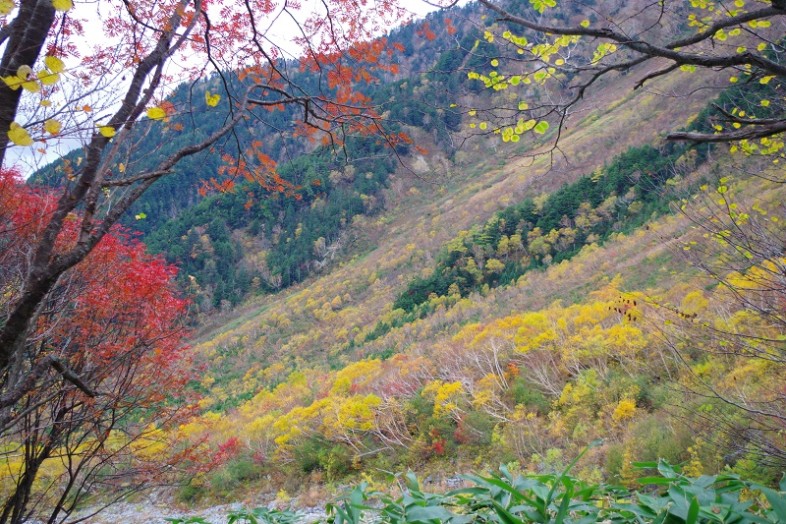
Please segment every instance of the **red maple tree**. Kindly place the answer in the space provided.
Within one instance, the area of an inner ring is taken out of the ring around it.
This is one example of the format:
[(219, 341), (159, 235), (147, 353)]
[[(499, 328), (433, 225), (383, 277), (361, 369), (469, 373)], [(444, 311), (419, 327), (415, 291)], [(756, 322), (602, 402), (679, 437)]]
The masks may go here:
[[(53, 522), (63, 522), (89, 491), (98, 485), (119, 497), (162, 480), (184, 468), (197, 467), (192, 451), (169, 441), (166, 429), (188, 417), (193, 403), (184, 386), (192, 377), (183, 339), (186, 333), (182, 322), (188, 301), (178, 296), (174, 280), (177, 269), (146, 253), (144, 246), (123, 229), (114, 226), (81, 262), (60, 277), (36, 310), (35, 320), (27, 333), (26, 352), (15, 355), (6, 372), (0, 402), (0, 444), (3, 448), (0, 499), (0, 522), (22, 522), (33, 514)], [(0, 171), (0, 284), (2, 309), (11, 307), (20, 292), (19, 281), (28, 269), (30, 253), (57, 204), (53, 194), (24, 185), (13, 171)], [(55, 251), (68, 251), (78, 238), (79, 215), (71, 215), (55, 242)]]

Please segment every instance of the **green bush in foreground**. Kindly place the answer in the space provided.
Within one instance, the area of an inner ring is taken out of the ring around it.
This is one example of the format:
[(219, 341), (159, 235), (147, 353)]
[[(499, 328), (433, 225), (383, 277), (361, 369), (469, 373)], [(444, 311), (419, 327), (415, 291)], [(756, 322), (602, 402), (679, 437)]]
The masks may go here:
[[(402, 496), (395, 498), (386, 493), (370, 492), (365, 484), (357, 486), (345, 500), (327, 506), (327, 516), (322, 522), (333, 524), (358, 524), (362, 522), (403, 523), (498, 523), (502, 524), (535, 523), (686, 523), (786, 523), (786, 481), (782, 482), (778, 490), (740, 479), (738, 475), (719, 475), (688, 478), (666, 462), (638, 463), (637, 467), (657, 470), (658, 475), (638, 479), (644, 490), (632, 492), (622, 487), (599, 484), (587, 484), (568, 475), (575, 461), (563, 473), (546, 475), (513, 475), (504, 467), (500, 468), (501, 475), (480, 476), (470, 475), (464, 477), (472, 486), (441, 494), (424, 493), (413, 473), (405, 476)], [(297, 521), (300, 516), (296, 512), (260, 509), (249, 512), (239, 512), (228, 515), (228, 524), (243, 523), (254, 524), (269, 523), (284, 524)], [(176, 524), (202, 524), (207, 522), (199, 518), (167, 520)]]
[[(241, 510), (232, 512), (227, 515), (227, 524), (293, 524), (301, 521), (301, 516), (298, 512), (276, 510), (265, 508), (256, 508), (252, 510)], [(167, 518), (166, 521), (175, 524), (210, 524), (207, 520), (202, 517), (196, 517), (174, 518)]]

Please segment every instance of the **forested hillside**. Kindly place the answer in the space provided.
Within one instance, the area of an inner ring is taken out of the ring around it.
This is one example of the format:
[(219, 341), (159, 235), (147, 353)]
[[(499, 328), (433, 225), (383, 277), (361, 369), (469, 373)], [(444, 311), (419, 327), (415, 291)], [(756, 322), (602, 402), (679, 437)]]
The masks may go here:
[[(357, 522), (369, 496), (385, 521), (466, 522), (471, 514), (493, 522), (561, 521), (569, 515), (613, 521), (720, 521), (743, 512), (750, 521), (783, 519), (786, 404), (782, 382), (786, 348), (786, 187), (784, 183), (784, 11), (778, 2), (690, 2), (685, 5), (531, 0), (448, 7), (387, 33), (377, 68), (353, 83), (379, 115), (384, 134), (350, 133), (317, 141), (283, 131), (304, 109), (296, 105), (261, 110), (219, 143), (183, 161), (130, 207), (120, 228), (111, 230), (121, 249), (148, 249), (140, 261), (154, 265), (175, 315), (145, 334), (165, 342), (133, 338), (134, 347), (161, 347), (189, 332), (189, 358), (163, 363), (158, 371), (177, 384), (177, 393), (157, 394), (148, 382), (138, 411), (173, 410), (169, 422), (129, 423), (140, 432), (129, 444), (120, 425), (98, 438), (87, 429), (78, 443), (62, 442), (63, 449), (92, 449), (91, 461), (110, 449), (119, 463), (172, 461), (159, 478), (173, 486), (167, 504), (189, 507), (240, 500), (289, 507), (321, 505), (350, 485), (364, 483), (334, 511), (337, 521)], [(222, 127), (211, 108), (203, 113), (174, 112), (163, 126), (135, 134), (133, 150), (173, 151)], [(175, 109), (204, 98), (216, 110), (229, 111), (230, 98), (211, 99), (225, 81), (242, 86), (246, 79), (229, 71), (179, 86), (166, 100)], [(88, 331), (100, 356), (120, 351), (121, 344), (100, 337), (138, 321), (106, 296), (94, 298), (103, 305)], [(32, 179), (55, 188), (86, 153), (76, 150)], [(47, 502), (70, 468), (47, 459), (36, 487)], [(46, 343), (50, 331), (65, 353), (71, 343), (53, 306), (33, 333)], [(8, 178), (0, 181), (32, 203), (7, 212), (13, 218), (54, 201)], [(324, 72), (288, 61), (292, 81), (307, 91), (321, 88)], [(21, 480), (25, 462), (19, 443), (3, 440), (7, 468), (0, 478)], [(155, 159), (129, 151), (128, 168), (153, 169)], [(89, 268), (72, 281), (90, 292)], [(432, 496), (424, 493), (472, 485), (467, 491)], [(257, 157), (227, 157), (226, 151), (251, 149)], [(265, 176), (245, 176), (244, 158)], [(70, 279), (58, 287), (68, 297)]]
[[(738, 158), (719, 146), (664, 143), (661, 137), (668, 132), (712, 131), (722, 105), (745, 96), (734, 86), (712, 101), (696, 88), (710, 78), (688, 73), (652, 82), (649, 90), (630, 91), (636, 80), (617, 76), (602, 89), (607, 102), (584, 105), (560, 136), (560, 155), (522, 156), (538, 143), (504, 145), (498, 137), (474, 138), (454, 155), (447, 172), (438, 158), (422, 156), (430, 170), (417, 177), (397, 176), (400, 186), (383, 190), (385, 204), (374, 216), (358, 215), (347, 232), (356, 241), (337, 267), (273, 296), (254, 299), (205, 327), (196, 348), (209, 361), (208, 372), (194, 388), (205, 395), (202, 416), (183, 428), (183, 437), (212, 440), (215, 446), (232, 446), (233, 457), (224, 469), (193, 481), (181, 494), (185, 498), (231, 494), (249, 485), (282, 485), (288, 494), (302, 493), (298, 485), (342, 482), (360, 476), (384, 484), (382, 473), (416, 469), (438, 482), (457, 473), (507, 462), (530, 472), (559, 472), (590, 443), (602, 438), (573, 468), (581, 479), (636, 486), (634, 462), (665, 460), (682, 465), (689, 476), (728, 470), (768, 483), (780, 478), (779, 436), (766, 430), (775, 419), (746, 407), (750, 401), (776, 406), (777, 360), (750, 358), (756, 352), (780, 351), (782, 332), (767, 306), (750, 311), (749, 300), (777, 304), (781, 262), (755, 253), (781, 244), (782, 189), (778, 166), (769, 159)], [(776, 93), (763, 85), (753, 90), (761, 101)], [(752, 178), (740, 171), (740, 161), (759, 174)], [(693, 93), (690, 97), (668, 98), (666, 92)], [(754, 331), (761, 335), (761, 345), (750, 343)]]

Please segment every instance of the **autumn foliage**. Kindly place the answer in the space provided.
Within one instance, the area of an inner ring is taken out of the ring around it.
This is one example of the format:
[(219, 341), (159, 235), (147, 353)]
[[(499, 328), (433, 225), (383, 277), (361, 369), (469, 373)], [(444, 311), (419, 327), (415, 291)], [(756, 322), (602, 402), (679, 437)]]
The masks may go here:
[[(191, 376), (183, 338), (186, 333), (182, 321), (189, 303), (174, 288), (175, 268), (146, 253), (144, 245), (120, 228), (114, 228), (82, 263), (62, 275), (39, 309), (24, 354), (15, 359), (3, 380), (0, 401), (0, 446), (2, 450), (2, 489), (0, 493), (0, 522), (18, 522), (32, 511), (56, 517), (61, 511), (66, 514), (84, 497), (89, 486), (100, 483), (120, 494), (135, 490), (148, 483), (196, 466), (192, 448), (178, 445), (163, 431), (189, 414), (191, 401), (183, 388)], [(4, 171), (0, 179), (0, 237), (3, 243), (0, 258), (0, 306), (6, 309), (20, 291), (18, 276), (24, 272), (30, 247), (39, 234), (54, 206), (51, 194), (25, 186), (13, 172)], [(72, 218), (57, 239), (57, 251), (69, 249), (77, 234), (77, 217)]]
[[(116, 224), (153, 183), (173, 173), (182, 159), (210, 150), (228, 153), (214, 177), (206, 174), (206, 188), (231, 189), (236, 179), (246, 179), (274, 192), (293, 193), (295, 188), (276, 173), (276, 164), (256, 142), (223, 149), (222, 140), (244, 124), (267, 125), (264, 113), (297, 108), (296, 133), (340, 148), (348, 135), (370, 132), (393, 145), (401, 135), (387, 136), (382, 119), (356, 87), (394, 69), (385, 58), (394, 51), (380, 42), (364, 43), (404, 15), (394, 2), (367, 3), (330, 0), (319, 5), (257, 1), (215, 2), (210, 0), (136, 1), (84, 7), (67, 0), (43, 1), (0, 2), (3, 49), (0, 63), (0, 167), (2, 173), (0, 223), (0, 438), (5, 462), (0, 522), (21, 522), (34, 513), (53, 521), (69, 513), (97, 482), (122, 496), (196, 458), (195, 447), (173, 445), (174, 433), (163, 431), (190, 410), (191, 400), (182, 391), (190, 376), (185, 370), (181, 320), (188, 304), (173, 291), (174, 268), (145, 253), (144, 246)], [(82, 155), (75, 161), (62, 157), (47, 191), (31, 189), (7, 166), (18, 156), (8, 154), (13, 147), (32, 165), (40, 165), (65, 139), (82, 144)], [(268, 29), (279, 20), (291, 20), (302, 59), (298, 67), (288, 60), (287, 43), (271, 41)], [(188, 107), (176, 107), (167, 100), (172, 84), (186, 79), (193, 81)], [(206, 134), (182, 115), (213, 115), (222, 125)], [(296, 76), (298, 70), (319, 71), (321, 80), (304, 86)], [(153, 149), (137, 150), (142, 137), (160, 137)], [(96, 45), (82, 38), (87, 33), (102, 37)]]

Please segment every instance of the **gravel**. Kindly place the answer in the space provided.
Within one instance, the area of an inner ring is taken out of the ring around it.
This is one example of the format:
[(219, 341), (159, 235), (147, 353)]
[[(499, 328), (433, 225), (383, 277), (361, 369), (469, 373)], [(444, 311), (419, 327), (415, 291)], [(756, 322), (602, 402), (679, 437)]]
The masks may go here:
[[(142, 502), (140, 503), (121, 503), (115, 504), (102, 511), (97, 515), (83, 522), (90, 524), (167, 524), (166, 518), (186, 517), (197, 516), (201, 517), (211, 524), (226, 524), (228, 513), (245, 508), (242, 504), (236, 503), (214, 506), (186, 512), (164, 505), (158, 505)], [(304, 523), (312, 523), (320, 520), (325, 517), (324, 509), (319, 507), (299, 509), (296, 511), (303, 516), (299, 522)], [(90, 513), (88, 509), (83, 513)]]

